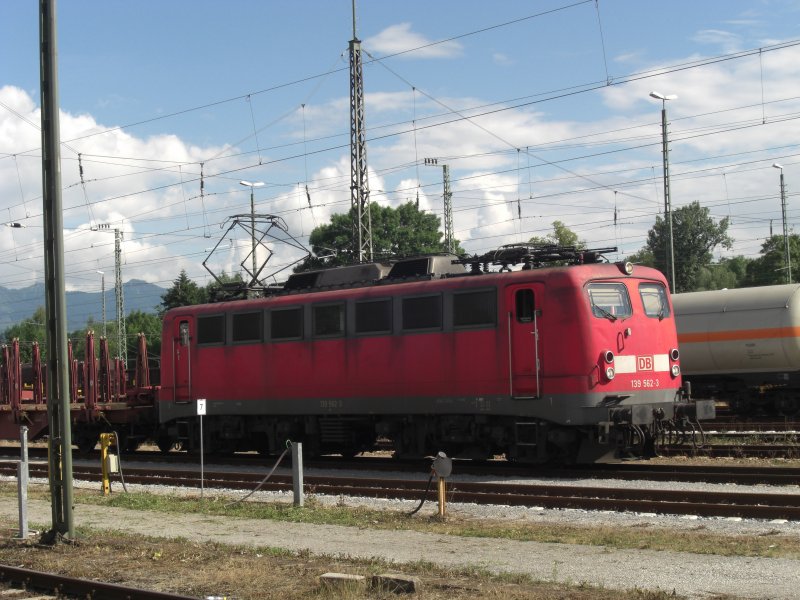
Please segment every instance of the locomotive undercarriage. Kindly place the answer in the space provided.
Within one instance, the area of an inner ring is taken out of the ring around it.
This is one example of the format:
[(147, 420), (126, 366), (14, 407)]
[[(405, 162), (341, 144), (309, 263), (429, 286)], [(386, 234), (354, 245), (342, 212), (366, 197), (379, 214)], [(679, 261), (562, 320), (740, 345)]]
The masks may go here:
[(692, 376), (695, 397), (715, 399), (726, 403), (732, 414), (746, 417), (755, 416), (779, 416), (792, 417), (800, 414), (800, 378), (795, 374), (772, 374), (752, 375), (743, 378), (708, 376)]
[[(257, 451), (266, 455), (281, 453), (289, 440), (303, 442), (305, 454), (310, 457), (326, 454), (339, 454), (350, 457), (364, 451), (391, 450), (397, 458), (411, 458), (434, 455), (441, 450), (454, 458), (481, 459), (504, 456), (509, 460), (526, 463), (574, 463), (609, 462), (626, 458), (655, 456), (658, 444), (666, 441), (666, 432), (675, 430), (674, 426), (657, 420), (650, 425), (635, 425), (622, 419), (606, 422), (599, 426), (569, 427), (535, 419), (504, 416), (470, 415), (379, 415), (361, 416), (331, 415), (285, 416), (281, 417), (228, 415), (206, 417), (203, 426), (203, 448), (206, 453), (224, 454), (245, 451)], [(200, 430), (198, 418), (175, 419), (162, 427), (156, 437), (161, 451), (176, 447), (191, 452), (200, 451)]]

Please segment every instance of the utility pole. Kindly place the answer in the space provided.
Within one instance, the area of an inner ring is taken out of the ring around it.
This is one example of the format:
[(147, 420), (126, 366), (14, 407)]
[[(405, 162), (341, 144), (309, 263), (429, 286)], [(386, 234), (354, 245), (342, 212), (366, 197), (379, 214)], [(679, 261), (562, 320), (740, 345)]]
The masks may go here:
[(669, 168), (669, 152), (666, 101), (677, 99), (677, 95), (665, 95), (654, 91), (649, 93), (650, 97), (663, 101), (661, 114), (662, 120), (662, 142), (663, 164), (663, 177), (665, 209), (665, 220), (668, 227), (668, 241), (666, 261), (669, 269), (669, 280), (671, 293), (676, 293), (673, 232), (673, 223), (671, 205)]
[(783, 166), (775, 162), (772, 166), (780, 170), (780, 188), (783, 230), (784, 254), (784, 267), (786, 271), (786, 283), (788, 284), (792, 283), (792, 275), (790, 249), (789, 234), (787, 227), (786, 204), (786, 198)]
[(54, 543), (60, 535), (74, 540), (75, 532), (72, 509), (73, 503), (70, 396), (68, 379), (67, 324), (64, 277), (64, 253), (61, 191), (60, 144), (57, 54), (56, 0), (39, 0), (42, 161), (46, 323), (48, 357), (47, 364), (47, 384), (49, 477), (52, 515), (52, 529), (42, 539)]
[(369, 261), (373, 261), (373, 252), (367, 163), (363, 80), (361, 43), (356, 34), (356, 23), (355, 0), (352, 0), (353, 38), (349, 43), (350, 67), (350, 104), (351, 122), (350, 137), (351, 159), (351, 207), (354, 215), (353, 230), (354, 256), (362, 263), (366, 256)]
[(103, 337), (107, 338), (106, 308), (105, 287), (105, 275), (104, 271), (98, 270), (96, 272), (101, 275), (101, 293), (102, 311), (103, 333)]
[[(453, 229), (452, 210), (452, 195), (450, 185), (449, 167), (446, 163), (442, 165), (443, 173), (443, 197), (444, 209), (443, 216), (444, 238), (444, 244), (447, 252), (455, 253), (455, 241)], [(427, 166), (438, 166), (438, 158), (425, 158), (423, 163)]]

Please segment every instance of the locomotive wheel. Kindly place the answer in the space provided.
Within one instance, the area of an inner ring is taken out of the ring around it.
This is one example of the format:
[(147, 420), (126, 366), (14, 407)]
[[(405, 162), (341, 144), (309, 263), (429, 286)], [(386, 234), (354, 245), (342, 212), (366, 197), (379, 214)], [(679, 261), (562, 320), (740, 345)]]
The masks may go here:
[(98, 437), (96, 433), (87, 433), (80, 433), (75, 439), (73, 443), (76, 445), (81, 454), (87, 455), (94, 449), (98, 442)]
[(749, 415), (753, 410), (753, 404), (750, 397), (747, 393), (738, 393), (729, 400), (729, 407), (732, 413), (739, 415)]
[(156, 441), (156, 445), (161, 453), (166, 454), (171, 450), (174, 444), (170, 438), (166, 436), (159, 436)]
[(778, 413), (785, 416), (792, 416), (796, 415), (800, 406), (797, 397), (791, 395), (787, 393), (779, 393), (775, 399), (775, 407)]

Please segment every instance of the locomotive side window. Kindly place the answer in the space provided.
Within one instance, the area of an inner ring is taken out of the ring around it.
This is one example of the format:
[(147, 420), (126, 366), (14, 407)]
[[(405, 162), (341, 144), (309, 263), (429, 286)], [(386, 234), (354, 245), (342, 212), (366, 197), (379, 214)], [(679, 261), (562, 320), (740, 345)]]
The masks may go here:
[(656, 283), (643, 283), (639, 285), (639, 291), (644, 309), (645, 313), (649, 317), (655, 317), (662, 319), (669, 316), (670, 312), (666, 289), (663, 285)]
[(589, 283), (587, 289), (594, 317), (616, 320), (618, 318), (625, 318), (632, 315), (632, 309), (627, 287), (621, 283)]
[(496, 290), (487, 290), (453, 293), (453, 327), (496, 326)]
[(198, 344), (223, 344), (225, 341), (225, 319), (224, 315), (209, 316), (199, 317), (197, 323), (197, 330)]
[(441, 295), (437, 295), (402, 299), (402, 326), (404, 330), (437, 329), (441, 329), (442, 323), (442, 304)]
[(518, 322), (529, 322), (533, 321), (535, 306), (533, 289), (521, 289), (516, 292), (515, 298), (516, 310), (516, 317)]
[(345, 319), (344, 314), (344, 304), (339, 303), (330, 305), (318, 305), (312, 307), (312, 313), (313, 335), (316, 337), (322, 337), (342, 335), (344, 332)]
[(188, 321), (181, 321), (179, 326), (180, 340), (181, 345), (185, 347), (189, 345), (190, 338), (189, 325)]
[(262, 312), (257, 312), (232, 314), (232, 342), (260, 342), (262, 339)]
[(383, 300), (355, 302), (355, 332), (359, 334), (366, 333), (391, 333), (392, 329), (392, 320), (391, 299), (385, 299)]
[(285, 309), (278, 309), (270, 311), (271, 339), (276, 340), (301, 339), (303, 335), (303, 311), (302, 307)]

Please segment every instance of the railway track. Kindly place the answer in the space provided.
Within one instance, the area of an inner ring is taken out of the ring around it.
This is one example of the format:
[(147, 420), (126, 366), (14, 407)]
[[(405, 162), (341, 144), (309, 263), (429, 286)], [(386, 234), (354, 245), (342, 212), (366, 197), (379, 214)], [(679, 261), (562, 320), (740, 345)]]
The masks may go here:
[[(455, 481), (449, 481), (448, 499), (453, 502), (566, 509), (605, 510), (721, 517), (800, 520), (800, 494), (721, 492), (620, 487), (577, 486)], [(434, 499), (433, 493), (427, 489), (426, 481), (391, 478), (312, 476), (305, 478), (305, 492), (313, 494), (411, 500)], [(125, 473), (125, 482), (132, 483), (197, 488), (201, 485), (198, 474), (187, 470), (128, 469)], [(261, 473), (208, 471), (202, 484), (209, 489), (253, 490), (264, 477)], [(291, 476), (276, 475), (260, 487), (265, 491), (291, 492), (292, 487)], [(100, 480), (99, 467), (77, 466), (72, 475), (77, 479)], [(46, 477), (46, 465), (31, 464), (31, 477)], [(12, 464), (0, 464), (0, 474), (13, 475)]]
[[(73, 578), (62, 575), (31, 570), (0, 564), (0, 579), (4, 585), (0, 590), (0, 595), (16, 599), (35, 598), (39, 600), (43, 598), (79, 598), (89, 600), (194, 600), (194, 597), (129, 587), (120, 585), (91, 580)], [(39, 590), (53, 595), (42, 596)], [(19, 593), (7, 592), (6, 590), (20, 591)]]
[[(743, 485), (793, 485), (800, 482), (800, 468), (768, 466), (658, 464), (642, 461), (602, 464), (557, 466), (539, 465), (527, 465), (501, 460), (480, 461), (455, 459), (453, 465), (453, 474), (478, 476), (562, 479), (580, 478), (714, 483), (729, 483)], [(386, 456), (365, 455), (347, 459), (337, 456), (326, 456), (304, 460), (306, 469), (390, 472), (428, 474), (431, 462), (427, 459), (401, 460)], [(200, 470), (197, 455), (175, 452), (166, 454), (148, 451), (139, 451), (124, 456), (124, 464), (135, 468), (139, 465), (184, 465), (188, 468)], [(234, 467), (265, 469), (272, 466), (273, 459), (253, 454), (236, 454), (206, 459), (207, 468)], [(704, 456), (713, 456), (714, 448), (673, 450), (668, 456), (681, 456), (692, 453)], [(99, 464), (99, 452), (94, 452), (87, 458), (75, 458), (74, 465), (92, 467)], [(19, 456), (5, 448), (0, 450), (0, 464), (15, 465)], [(30, 451), (30, 460), (46, 460), (46, 451), (37, 448)], [(739, 446), (720, 447), (721, 454), (741, 456)], [(282, 466), (289, 468), (289, 460)], [(772, 457), (770, 448), (766, 457)], [(791, 447), (799, 452), (800, 447)]]

